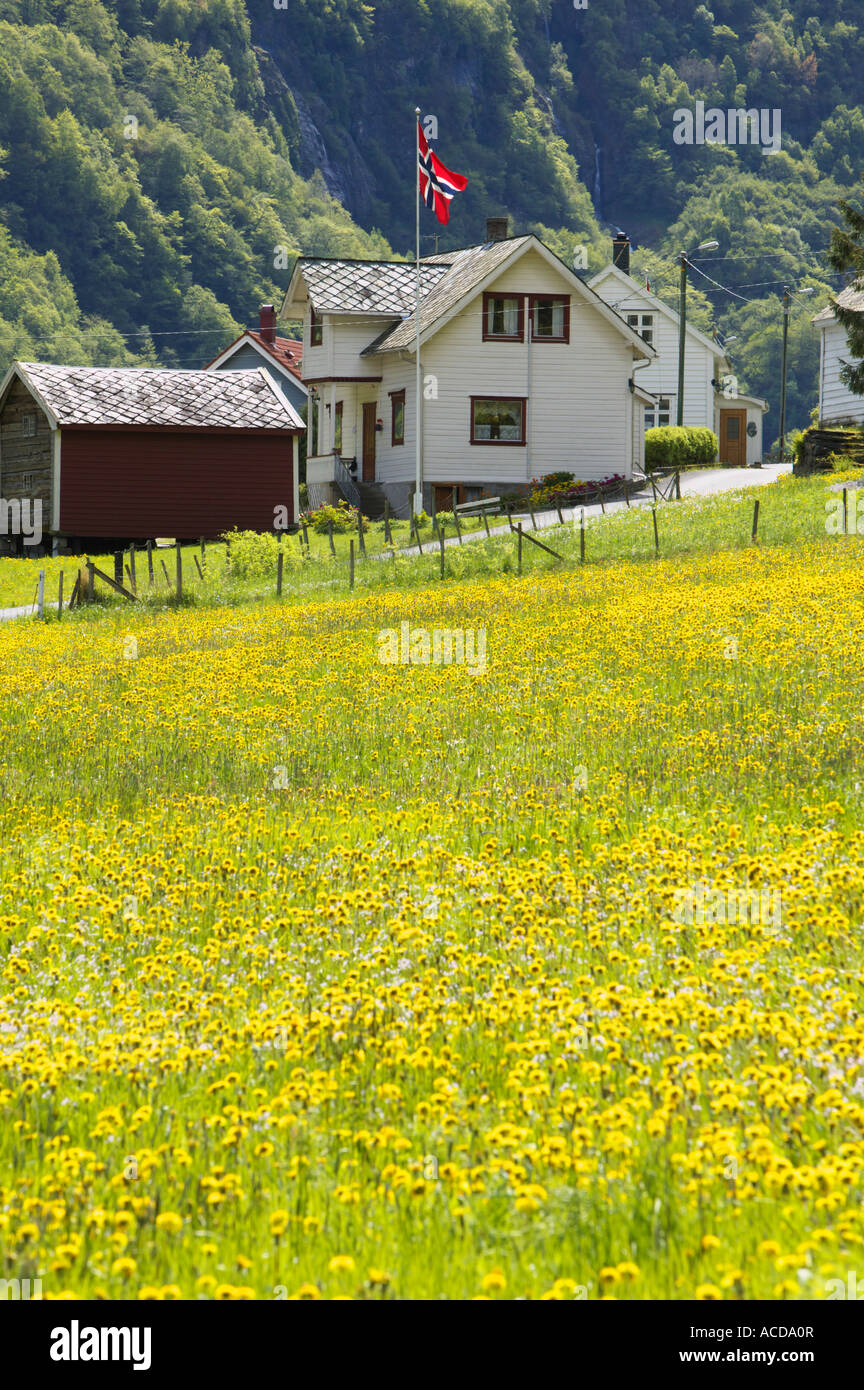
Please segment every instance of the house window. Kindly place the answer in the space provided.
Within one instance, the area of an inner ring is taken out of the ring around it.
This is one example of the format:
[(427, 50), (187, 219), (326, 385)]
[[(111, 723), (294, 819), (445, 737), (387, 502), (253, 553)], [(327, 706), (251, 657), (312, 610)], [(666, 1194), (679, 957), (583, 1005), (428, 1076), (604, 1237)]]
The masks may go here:
[(657, 402), (645, 411), (645, 426), (646, 430), (650, 428), (668, 426), (671, 419), (671, 402), (669, 397), (661, 397)]
[(570, 323), (570, 302), (569, 297), (542, 295), (533, 295), (530, 301), (530, 310), (533, 340), (563, 343), (569, 343)]
[(31, 437), (36, 435), (36, 414), (32, 412), (25, 412), (21, 418), (21, 433), (25, 436)]
[(21, 484), (21, 491), (27, 493), (34, 491), (34, 475), (31, 473), (26, 473), (22, 475)]
[(335, 403), (334, 422), (334, 450), (341, 455), (343, 444), (343, 412), (344, 404), (342, 400)]
[(406, 393), (404, 389), (399, 391), (390, 393), (391, 405), (391, 446), (404, 445), (405, 439), (405, 409)]
[(641, 335), (644, 341), (650, 345), (653, 345), (653, 336), (654, 314), (627, 313), (626, 318), (628, 325)]
[(492, 444), (525, 445), (526, 398), (492, 398), (482, 397), (471, 397), (471, 444)]
[(323, 322), (319, 314), (311, 307), (310, 314), (310, 346), (315, 347), (323, 345)]
[(483, 293), (483, 340), (519, 342), (524, 341), (524, 297)]

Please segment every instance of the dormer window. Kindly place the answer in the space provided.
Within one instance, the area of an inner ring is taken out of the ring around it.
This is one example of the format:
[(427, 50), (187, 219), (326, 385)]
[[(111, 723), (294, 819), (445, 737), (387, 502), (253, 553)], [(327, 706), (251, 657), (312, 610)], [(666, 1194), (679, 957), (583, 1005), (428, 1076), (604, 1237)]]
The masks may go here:
[(310, 308), (310, 347), (317, 347), (323, 345), (323, 321), (320, 315), (316, 312), (314, 308)]
[(530, 298), (530, 313), (532, 328), (532, 340), (559, 343), (569, 343), (570, 325), (570, 296), (535, 295)]
[(32, 437), (36, 435), (37, 418), (35, 412), (24, 412), (21, 417), (21, 434), (27, 437)]
[(524, 295), (504, 295), (492, 293), (484, 293), (483, 300), (483, 341), (524, 342)]

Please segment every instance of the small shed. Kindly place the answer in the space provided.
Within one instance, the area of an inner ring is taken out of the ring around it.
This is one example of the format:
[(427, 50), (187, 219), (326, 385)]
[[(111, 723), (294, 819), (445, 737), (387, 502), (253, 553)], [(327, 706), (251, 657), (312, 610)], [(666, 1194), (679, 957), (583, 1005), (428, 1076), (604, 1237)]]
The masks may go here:
[(159, 369), (78, 367), (26, 362), (13, 364), (0, 386), (0, 498), (41, 503), (43, 536), (54, 550), (99, 540), (130, 541), (170, 535), (179, 539), (213, 538), (233, 528), (263, 531), (296, 522), (298, 515), (298, 441), (304, 423), (263, 368), (221, 373)]

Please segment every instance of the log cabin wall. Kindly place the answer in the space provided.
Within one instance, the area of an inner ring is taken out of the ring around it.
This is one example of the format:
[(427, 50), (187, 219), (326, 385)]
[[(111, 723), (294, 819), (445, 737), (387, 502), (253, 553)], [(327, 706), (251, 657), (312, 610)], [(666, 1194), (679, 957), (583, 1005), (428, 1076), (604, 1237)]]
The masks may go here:
[[(20, 379), (15, 379), (11, 385), (0, 411), (0, 496), (8, 501), (19, 499), (42, 500), (42, 533), (46, 535), (51, 526), (53, 475), (52, 432), (48, 418)], [(20, 552), (22, 538), (0, 535), (0, 550)]]

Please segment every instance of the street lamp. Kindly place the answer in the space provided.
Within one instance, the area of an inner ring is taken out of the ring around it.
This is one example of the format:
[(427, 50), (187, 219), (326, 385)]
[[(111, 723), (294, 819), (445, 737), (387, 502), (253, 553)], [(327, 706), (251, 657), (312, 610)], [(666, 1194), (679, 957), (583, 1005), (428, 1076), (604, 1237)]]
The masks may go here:
[[(782, 350), (781, 385), (780, 449), (780, 461), (782, 462), (785, 456), (786, 410), (787, 365), (788, 351), (788, 333), (790, 302), (792, 293), (788, 286), (784, 286), (783, 297), (783, 327)], [(802, 295), (809, 295), (814, 293), (813, 286), (797, 291)]]
[(679, 329), (678, 397), (677, 406), (677, 425), (682, 427), (684, 414), (684, 381), (685, 359), (686, 309), (687, 264), (689, 256), (695, 254), (695, 251), (712, 250), (719, 248), (719, 241), (709, 240), (701, 243), (690, 253), (680, 253)]

